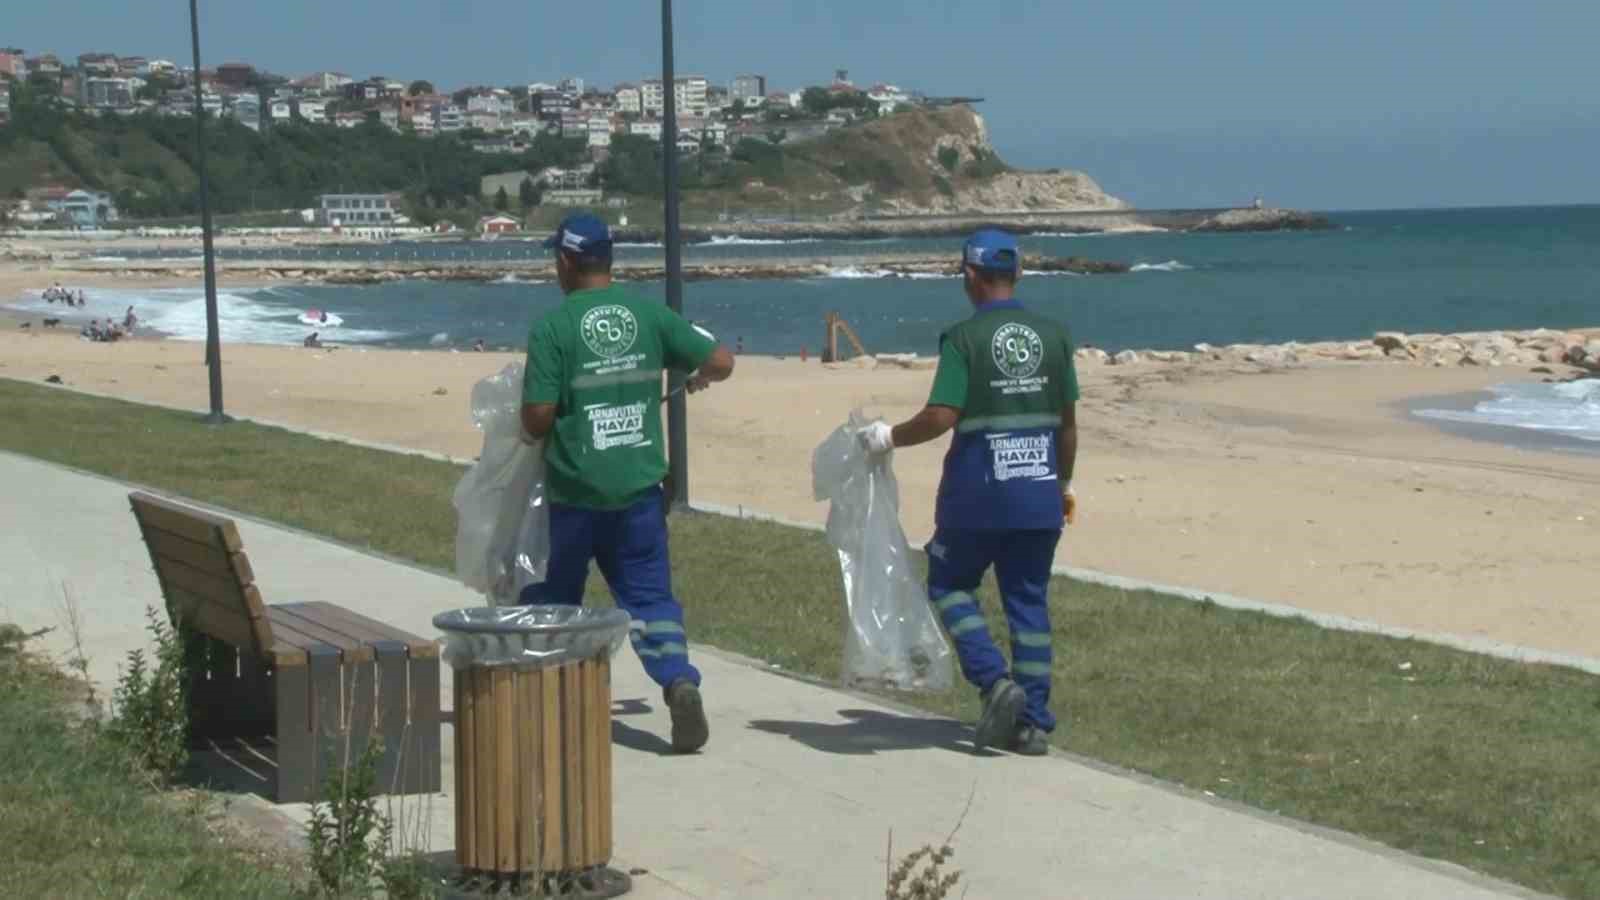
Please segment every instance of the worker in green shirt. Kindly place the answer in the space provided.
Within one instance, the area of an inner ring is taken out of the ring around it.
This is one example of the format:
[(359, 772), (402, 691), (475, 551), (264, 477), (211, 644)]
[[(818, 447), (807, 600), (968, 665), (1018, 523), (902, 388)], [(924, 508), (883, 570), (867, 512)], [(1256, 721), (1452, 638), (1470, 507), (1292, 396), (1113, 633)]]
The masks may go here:
[(527, 436), (545, 440), (550, 528), (550, 557), (546, 581), (526, 587), (519, 599), (525, 604), (581, 604), (591, 559), (597, 563), (619, 607), (632, 616), (631, 642), (649, 676), (662, 687), (672, 722), (672, 747), (679, 753), (695, 752), (707, 742), (709, 732), (700, 692), (701, 675), (689, 660), (682, 608), (672, 593), (662, 483), (668, 472), (659, 406), (664, 368), (690, 373), (688, 388), (693, 392), (731, 376), (735, 359), (714, 338), (659, 302), (637, 297), (612, 283), (612, 238), (607, 224), (590, 214), (568, 216), (545, 245), (555, 251), (558, 279), (566, 300), (536, 321), (530, 332), (521, 417)]
[[(956, 433), (945, 459), (936, 508), (936, 533), (928, 546), (929, 594), (955, 646), (964, 676), (980, 690), (983, 704), (973, 744), (979, 749), (996, 746), (1026, 755), (1045, 755), (1056, 720), (1049, 705), (1053, 656), (1047, 593), (1055, 551), (1065, 523), (1074, 521), (1076, 501), (1071, 486), (1077, 443), (1075, 404), (1079, 397), (1071, 338), (1066, 326), (1024, 308), (1014, 295), (1021, 261), (1016, 239), (1001, 230), (987, 229), (975, 233), (962, 248), (963, 283), (975, 315), (943, 332), (933, 388), (923, 411), (895, 428), (879, 420), (860, 433), (870, 451), (881, 454), (931, 441), (954, 429)], [(994, 567), (1011, 633), (1011, 665), (995, 647), (975, 596), (986, 569)]]

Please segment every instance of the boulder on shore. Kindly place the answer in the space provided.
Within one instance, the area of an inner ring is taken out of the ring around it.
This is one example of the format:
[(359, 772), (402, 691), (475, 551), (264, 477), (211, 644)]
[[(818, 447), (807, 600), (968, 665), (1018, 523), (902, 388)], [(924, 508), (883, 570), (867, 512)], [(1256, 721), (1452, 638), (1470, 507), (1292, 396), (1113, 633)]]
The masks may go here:
[(1242, 209), (1230, 210), (1209, 218), (1194, 226), (1192, 230), (1198, 232), (1248, 232), (1290, 230), (1328, 230), (1334, 227), (1331, 221), (1322, 216), (1295, 210), (1269, 208), (1265, 209)]

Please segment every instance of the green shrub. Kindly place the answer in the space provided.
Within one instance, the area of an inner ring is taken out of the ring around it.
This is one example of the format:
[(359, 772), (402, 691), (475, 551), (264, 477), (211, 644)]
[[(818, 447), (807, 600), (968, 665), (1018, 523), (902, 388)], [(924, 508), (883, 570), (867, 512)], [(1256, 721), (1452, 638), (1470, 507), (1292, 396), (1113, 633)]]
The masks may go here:
[(120, 676), (112, 697), (112, 714), (107, 726), (108, 736), (127, 753), (138, 767), (161, 782), (169, 781), (182, 770), (188, 759), (188, 728), (187, 681), (180, 634), (153, 608), (147, 607), (147, 622), (155, 644), (153, 668), (147, 661), (143, 649), (129, 652), (127, 667)]

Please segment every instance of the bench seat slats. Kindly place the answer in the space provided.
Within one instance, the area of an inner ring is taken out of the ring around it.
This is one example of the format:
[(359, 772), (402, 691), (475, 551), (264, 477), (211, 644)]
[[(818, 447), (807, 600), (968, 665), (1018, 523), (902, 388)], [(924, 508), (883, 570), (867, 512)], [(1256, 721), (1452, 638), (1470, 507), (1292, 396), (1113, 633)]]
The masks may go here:
[(405, 644), (409, 657), (420, 659), (438, 657), (439, 645), (436, 641), (425, 639), (346, 608), (319, 601), (302, 603), (277, 604), (272, 607), (310, 613), (320, 622), (331, 628), (349, 636), (366, 642), (389, 641)]
[(274, 605), (268, 608), (268, 618), (274, 631), (291, 629), (311, 640), (337, 648), (345, 662), (370, 662), (374, 657), (373, 648), (360, 640), (341, 633), (316, 620), (285, 605)]
[(236, 581), (241, 585), (253, 584), (255, 579), (247, 557), (243, 552), (229, 552), (218, 546), (194, 541), (177, 534), (145, 526), (143, 536), (152, 555), (187, 566), (217, 577)]

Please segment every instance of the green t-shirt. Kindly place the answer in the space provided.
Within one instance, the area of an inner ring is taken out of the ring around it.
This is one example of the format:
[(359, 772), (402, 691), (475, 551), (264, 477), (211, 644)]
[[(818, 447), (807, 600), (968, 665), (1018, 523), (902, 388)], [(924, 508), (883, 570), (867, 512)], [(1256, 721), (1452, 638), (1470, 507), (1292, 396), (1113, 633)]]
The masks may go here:
[(626, 508), (663, 480), (667, 472), (660, 409), (663, 368), (692, 371), (704, 363), (717, 346), (714, 339), (660, 302), (639, 298), (616, 286), (575, 292), (534, 324), (530, 333), (523, 394), (525, 403), (557, 405), (557, 418), (546, 443), (547, 479), (551, 501), (582, 508), (606, 510)]

